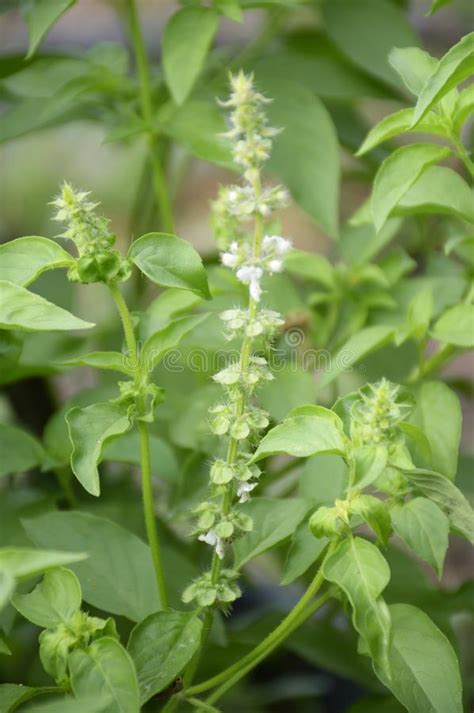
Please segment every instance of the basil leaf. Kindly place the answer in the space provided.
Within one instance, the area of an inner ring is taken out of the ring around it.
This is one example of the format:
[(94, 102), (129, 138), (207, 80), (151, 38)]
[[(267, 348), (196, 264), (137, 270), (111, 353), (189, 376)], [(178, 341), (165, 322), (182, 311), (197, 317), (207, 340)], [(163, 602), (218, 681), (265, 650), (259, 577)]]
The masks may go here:
[(81, 587), (75, 574), (71, 570), (61, 567), (48, 570), (41, 582), (28, 594), (15, 594), (12, 599), (13, 606), (27, 619), (36, 625), (45, 628), (53, 628), (62, 623), (67, 623), (74, 613), (80, 610), (82, 598)]
[(428, 498), (418, 497), (402, 505), (394, 507), (391, 511), (392, 523), (396, 532), (418, 556), (429, 563), (435, 570), (441, 579), (444, 560), (448, 546), (449, 526), (449, 520), (440, 508)]
[(0, 245), (0, 280), (8, 281), (25, 287), (34, 281), (44, 272), (51, 269), (70, 266), (74, 262), (74, 258), (59, 245), (55, 242), (46, 238), (35, 236), (27, 236)]

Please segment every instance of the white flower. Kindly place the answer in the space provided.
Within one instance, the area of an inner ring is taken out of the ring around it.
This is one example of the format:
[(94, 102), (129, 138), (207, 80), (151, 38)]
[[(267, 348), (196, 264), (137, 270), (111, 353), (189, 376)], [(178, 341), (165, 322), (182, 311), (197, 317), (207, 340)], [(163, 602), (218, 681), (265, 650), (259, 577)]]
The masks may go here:
[(253, 281), (259, 281), (263, 274), (263, 270), (259, 267), (248, 265), (243, 265), (237, 272), (237, 277), (242, 283), (247, 284), (251, 283)]
[(237, 256), (230, 252), (225, 252), (221, 254), (221, 261), (223, 265), (230, 268), (234, 268), (236, 266), (237, 262)]
[(243, 503), (249, 501), (250, 497), (249, 493), (257, 486), (257, 483), (241, 482), (237, 489), (237, 495), (239, 498), (239, 503)]
[(275, 251), (276, 255), (281, 256), (287, 252), (292, 246), (292, 242), (289, 240), (280, 236), (268, 236), (268, 235), (264, 237), (262, 245), (265, 252)]
[(272, 259), (268, 264), (268, 268), (271, 273), (277, 273), (282, 271), (283, 269), (283, 263), (281, 259)]
[(206, 533), (200, 535), (198, 539), (208, 544), (214, 548), (217, 555), (220, 559), (223, 559), (225, 551), (224, 541), (216, 535), (214, 531), (211, 530)]
[(259, 301), (262, 294), (262, 289), (258, 280), (252, 280), (250, 283), (249, 287), (249, 291), (250, 295), (254, 300), (258, 302)]

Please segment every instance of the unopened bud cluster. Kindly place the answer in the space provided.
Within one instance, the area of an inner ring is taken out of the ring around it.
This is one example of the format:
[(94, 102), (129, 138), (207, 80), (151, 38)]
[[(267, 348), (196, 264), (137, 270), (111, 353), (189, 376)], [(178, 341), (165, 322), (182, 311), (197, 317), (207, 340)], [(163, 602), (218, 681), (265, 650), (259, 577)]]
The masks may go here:
[(400, 401), (400, 386), (390, 383), (387, 379), (383, 379), (375, 384), (368, 384), (368, 393), (360, 392), (360, 399), (354, 403), (351, 412), (351, 438), (354, 446), (368, 446), (389, 445), (394, 439), (399, 423), (407, 417), (410, 409), (409, 405)]
[(109, 231), (107, 219), (96, 214), (97, 204), (88, 200), (89, 192), (75, 191), (69, 184), (64, 183), (60, 195), (52, 203), (56, 208), (55, 220), (64, 224), (68, 227), (60, 237), (68, 238), (75, 243), (79, 256), (68, 272), (68, 276), (71, 281), (87, 283), (100, 282), (108, 283), (127, 280), (131, 272), (131, 262), (113, 248), (117, 237)]
[[(270, 101), (254, 89), (252, 78), (241, 73), (231, 78), (231, 96), (222, 105), (230, 109), (229, 130), (225, 136), (231, 141), (234, 161), (243, 168), (243, 179), (241, 184), (221, 189), (218, 198), (213, 205), (213, 226), (222, 251), (221, 263), (234, 271), (238, 280), (248, 288), (248, 306), (225, 310), (221, 315), (226, 339), (242, 338), (241, 355), (213, 376), (214, 380), (224, 388), (224, 398), (210, 409), (210, 427), (214, 434), (226, 437), (227, 455), (216, 459), (210, 469), (210, 498), (196, 508), (197, 525), (195, 532), (200, 540), (212, 547), (217, 558), (223, 559), (228, 545), (240, 535), (250, 531), (254, 527), (251, 518), (240, 510), (239, 504), (246, 502), (257, 485), (261, 472), (251, 461), (251, 450), (258, 441), (259, 433), (269, 425), (269, 414), (256, 404), (255, 395), (258, 387), (274, 378), (266, 359), (253, 353), (253, 340), (258, 339), (262, 353), (284, 324), (281, 314), (259, 306), (264, 293), (262, 282), (264, 276), (283, 271), (283, 256), (292, 245), (286, 238), (265, 232), (265, 225), (275, 211), (286, 204), (287, 192), (279, 186), (268, 188), (261, 186), (261, 165), (270, 155), (272, 138), (279, 131), (269, 126), (264, 107)], [(183, 596), (185, 603), (194, 600), (202, 606), (231, 602), (240, 595), (235, 580), (237, 573), (213, 567), (213, 571), (205, 574), (188, 587)]]

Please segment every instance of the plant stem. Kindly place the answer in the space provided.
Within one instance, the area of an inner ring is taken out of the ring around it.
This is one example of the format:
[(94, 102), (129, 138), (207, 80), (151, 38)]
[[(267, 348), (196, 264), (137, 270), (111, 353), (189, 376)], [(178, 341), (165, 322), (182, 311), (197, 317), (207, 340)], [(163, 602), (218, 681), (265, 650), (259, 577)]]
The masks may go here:
[[(160, 543), (156, 523), (154, 508), (150, 461), (150, 452), (148, 426), (145, 421), (138, 420), (138, 425), (140, 440), (141, 481), (145, 524), (154, 567), (160, 602), (163, 609), (168, 606), (168, 597), (162, 562)], [(116, 284), (108, 284), (120, 316), (123, 327), (129, 357), (135, 366), (134, 375), (134, 380), (137, 387), (141, 385), (143, 377), (131, 316), (128, 307), (120, 290)]]
[[(240, 660), (212, 678), (189, 688), (186, 692), (190, 695), (199, 694), (217, 686), (221, 686), (216, 693), (218, 698), (232, 685), (253, 668), (277, 646), (331, 596), (331, 591), (328, 592), (310, 607), (308, 606), (312, 599), (324, 582), (321, 566), (305, 593), (295, 606), (273, 631), (249, 653)], [(329, 557), (337, 544), (332, 543), (328, 549), (325, 559)], [(218, 699), (213, 697), (207, 701), (211, 703)]]
[(153, 174), (153, 185), (163, 227), (166, 232), (174, 233), (174, 217), (159, 152), (159, 145), (153, 123), (153, 106), (149, 64), (137, 10), (135, 0), (126, 0), (126, 4), (128, 21), (138, 74), (139, 82), (141, 114), (147, 127), (150, 153), (150, 162)]
[(462, 162), (466, 168), (470, 177), (473, 178), (474, 176), (474, 163), (471, 159), (465, 147), (462, 142), (454, 132), (451, 132), (450, 137), (456, 149), (459, 158)]

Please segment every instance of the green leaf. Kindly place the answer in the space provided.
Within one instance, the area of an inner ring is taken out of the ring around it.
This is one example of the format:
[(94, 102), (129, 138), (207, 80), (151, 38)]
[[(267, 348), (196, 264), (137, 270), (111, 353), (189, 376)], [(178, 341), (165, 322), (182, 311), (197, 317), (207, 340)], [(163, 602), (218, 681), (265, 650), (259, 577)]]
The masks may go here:
[(407, 88), (416, 96), (418, 96), (426, 82), (438, 66), (438, 61), (427, 52), (417, 47), (407, 47), (401, 48), (395, 47), (390, 51), (389, 58), (389, 63), (395, 69), (402, 79)]
[(252, 459), (256, 461), (271, 455), (283, 453), (297, 457), (306, 457), (321, 453), (344, 454), (345, 446), (343, 436), (332, 420), (312, 415), (302, 415), (289, 418), (269, 431), (260, 443)]
[(45, 628), (54, 628), (61, 623), (67, 623), (75, 612), (80, 610), (82, 598), (80, 584), (75, 574), (71, 570), (61, 567), (48, 570), (41, 582), (28, 594), (15, 594), (12, 599), (12, 603), (21, 615), (36, 625)]
[(354, 485), (361, 489), (366, 487), (374, 482), (383, 472), (387, 464), (388, 455), (386, 446), (361, 446), (352, 450), (352, 456), (355, 462)]
[(398, 203), (394, 210), (394, 215), (408, 215), (420, 213), (428, 213), (452, 215), (468, 221), (474, 224), (474, 209), (472, 193), (468, 185), (458, 173), (446, 167), (432, 166), (421, 175)]
[(45, 455), (41, 445), (34, 437), (22, 429), (11, 425), (4, 424), (0, 424), (0, 477), (12, 473), (21, 473), (39, 466), (43, 463)]
[(267, 112), (272, 125), (284, 129), (275, 139), (268, 166), (290, 191), (295, 200), (323, 229), (330, 237), (336, 237), (338, 232), (340, 160), (337, 136), (331, 117), (323, 104), (312, 92), (296, 83), (273, 79), (263, 84), (262, 88), (274, 101), (268, 105)]
[(460, 92), (456, 102), (452, 119), (453, 127), (456, 132), (460, 132), (464, 123), (474, 112), (474, 84), (471, 84)]
[[(35, 697), (43, 695), (48, 695), (56, 692), (60, 693), (61, 689), (54, 687), (31, 687), (22, 685), (10, 684), (0, 684), (0, 711), (3, 713), (9, 713), (14, 711), (23, 703), (25, 703)], [(53, 709), (54, 704), (50, 702), (45, 705), (52, 707), (45, 710), (45, 706), (41, 706), (43, 713), (69, 713), (67, 707), (61, 710)], [(40, 711), (40, 706), (28, 706), (29, 713)], [(96, 713), (96, 709), (92, 709), (89, 713)], [(73, 713), (81, 713), (78, 709)]]
[[(405, 108), (395, 113), (388, 115), (372, 128), (369, 132), (363, 143), (355, 155), (360, 156), (364, 155), (380, 144), (396, 136), (410, 131), (414, 112), (413, 108)], [(422, 133), (430, 133), (441, 136), (445, 136), (446, 131), (440, 119), (434, 114), (429, 114), (417, 125), (416, 130)]]
[(428, 498), (438, 505), (448, 516), (452, 526), (474, 544), (474, 512), (464, 495), (447, 477), (439, 473), (423, 469), (412, 469), (403, 471), (415, 489), (422, 495)]
[[(269, 412), (271, 417), (276, 421), (282, 421), (287, 415), (290, 410), (312, 399), (316, 399), (317, 391), (312, 371), (312, 366), (298, 367), (289, 359), (286, 363), (281, 365), (274, 373), (275, 378), (263, 384), (259, 392), (259, 400), (262, 407)], [(300, 335), (296, 332), (297, 341)]]
[(36, 576), (52, 568), (84, 560), (88, 555), (76, 547), (72, 551), (68, 552), (51, 550), (37, 550), (29, 548), (19, 547), (5, 547), (0, 549), (0, 569), (8, 573), (16, 579), (21, 580)]
[(239, 569), (246, 563), (270, 549), (289, 537), (304, 517), (309, 507), (308, 501), (295, 498), (287, 498), (283, 500), (265, 497), (256, 497), (242, 507), (242, 512), (251, 517), (253, 521), (253, 530), (245, 534), (234, 543), (235, 560), (234, 565), (235, 569)]
[(343, 590), (350, 602), (353, 612), (354, 627), (365, 641), (373, 661), (389, 676), (390, 666), (388, 659), (388, 654), (390, 639), (390, 615), (387, 607), (380, 595), (390, 580), (390, 569), (385, 559), (374, 545), (364, 539), (351, 537), (342, 542), (331, 556), (323, 564), (323, 575), (327, 580), (336, 584)]
[(399, 87), (398, 74), (389, 66), (388, 57), (391, 49), (396, 46), (411, 46), (417, 44), (417, 38), (403, 10), (388, 0), (360, 0), (356, 3), (351, 0), (325, 0), (323, 7), (323, 16), (328, 34), (342, 52), (346, 55), (358, 66), (392, 86)]
[(238, 0), (214, 0), (214, 6), (219, 12), (232, 20), (236, 22), (243, 22), (243, 13)]
[(88, 493), (96, 496), (100, 496), (100, 481), (97, 467), (101, 459), (103, 447), (107, 441), (128, 431), (132, 424), (127, 408), (122, 404), (107, 402), (95, 404), (84, 408), (74, 408), (69, 411), (66, 416), (70, 438), (73, 448), (71, 456), (71, 468), (79, 481)]
[(218, 26), (218, 14), (210, 8), (194, 6), (189, 6), (181, 9), (172, 16), (164, 30), (162, 40), (162, 51), (164, 75), (173, 97), (177, 104), (181, 104), (190, 93), (201, 71)]
[(283, 570), (283, 577), (281, 581), (282, 586), (288, 585), (304, 574), (313, 563), (315, 563), (329, 542), (328, 538), (324, 537), (320, 538), (316, 538), (310, 530), (308, 525), (308, 521), (304, 520), (298, 527), (294, 533)]
[[(160, 479), (173, 483), (178, 481), (180, 473), (180, 468), (173, 450), (167, 442), (155, 434), (151, 433), (149, 437), (150, 447), (150, 457), (152, 474)], [(137, 430), (133, 429), (125, 434), (114, 439), (106, 444), (103, 450), (102, 459), (105, 461), (112, 461), (136, 465), (140, 465), (140, 438)]]
[[(112, 710), (109, 706), (110, 699), (107, 695), (99, 699), (87, 695), (76, 699), (67, 696), (56, 700), (38, 704), (28, 707), (28, 713), (84, 713), (85, 710), (88, 713), (116, 713), (117, 708)], [(60, 692), (61, 688), (54, 691), (50, 689), (35, 689), (35, 695), (42, 693)]]
[(426, 614), (417, 608), (406, 604), (396, 604), (389, 607), (392, 624), (392, 635), (390, 643), (389, 656), (391, 672), (391, 680), (378, 668), (377, 673), (383, 682), (410, 713), (463, 713), (462, 696), (462, 683), (455, 652), (445, 635), (440, 631)]
[(458, 452), (462, 427), (462, 413), (458, 397), (444, 382), (425, 382), (416, 393), (416, 407), (410, 419), (425, 435), (431, 448), (431, 460), (436, 469), (444, 475), (454, 480), (457, 469)]
[(474, 305), (470, 304), (459, 304), (449, 309), (441, 315), (435, 324), (431, 332), (432, 337), (442, 342), (462, 347), (474, 347)]
[(449, 520), (440, 508), (428, 498), (418, 497), (402, 505), (394, 507), (391, 511), (392, 522), (395, 531), (417, 555), (430, 564), (441, 579), (444, 560), (448, 546)]
[(75, 0), (21, 0), (20, 9), (23, 17), (27, 25), (29, 38), (29, 46), (27, 58), (32, 56), (43, 38), (60, 17), (75, 3)]
[(28, 535), (38, 546), (48, 546), (58, 542), (74, 551), (87, 551), (89, 556), (87, 560), (70, 567), (78, 576), (83, 592), (83, 599), (93, 606), (113, 614), (124, 616), (133, 621), (140, 621), (151, 613), (161, 608), (149, 547), (135, 535), (109, 520), (82, 512), (50, 512), (34, 518), (24, 520), (23, 524)]
[(10, 572), (0, 568), (0, 611), (8, 602), (15, 589), (15, 580), (13, 576)]
[(321, 284), (331, 289), (335, 286), (335, 269), (324, 255), (317, 253), (313, 253), (302, 250), (293, 249), (289, 251), (285, 257), (284, 263), (286, 271), (295, 276), (306, 278), (311, 281)]
[(363, 328), (356, 334), (351, 337), (347, 341), (332, 358), (331, 363), (329, 367), (322, 376), (320, 384), (322, 387), (326, 386), (334, 380), (340, 374), (346, 371), (352, 371), (352, 367), (363, 358), (372, 352), (383, 347), (389, 343), (393, 337), (395, 329), (389, 326), (378, 325)]
[(416, 106), (412, 124), (413, 127), (420, 121), (430, 108), (440, 101), (445, 95), (465, 79), (471, 76), (474, 71), (474, 32), (465, 36), (444, 55), (439, 62), (437, 67), (422, 89)]
[(390, 515), (384, 502), (376, 497), (370, 495), (362, 494), (352, 502), (352, 512), (362, 518), (374, 532), (382, 545), (386, 545), (391, 534), (392, 530)]
[(167, 351), (175, 348), (185, 336), (204, 321), (210, 315), (206, 314), (200, 314), (182, 317), (171, 322), (167, 325), (150, 336), (146, 341), (143, 347), (142, 358), (147, 370), (152, 371), (159, 363)]
[(98, 352), (90, 352), (64, 361), (58, 362), (58, 366), (88, 366), (93, 368), (117, 371), (124, 374), (133, 375), (133, 365), (127, 355), (119, 352), (109, 351), (102, 351)]
[(7, 329), (16, 329), (28, 331), (40, 331), (71, 330), (91, 328), (94, 324), (82, 320), (63, 309), (49, 302), (40, 296), (8, 281), (0, 280), (0, 328)]
[(408, 305), (405, 322), (401, 324), (395, 341), (398, 346), (408, 339), (412, 338), (417, 341), (423, 340), (426, 336), (433, 311), (433, 295), (431, 286), (427, 286), (416, 293)]
[(438, 162), (444, 158), (450, 153), (450, 149), (430, 144), (411, 144), (399, 148), (383, 161), (375, 178), (371, 202), (371, 208), (374, 222), (377, 232), (381, 229), (392, 211), (423, 172), (433, 164)]
[(109, 698), (110, 701), (104, 711), (108, 713), (140, 713), (139, 692), (136, 672), (132, 661), (129, 655), (119, 642), (110, 637), (104, 637), (92, 643), (86, 650), (78, 649), (72, 652), (68, 658), (71, 680), (71, 687), (76, 697), (87, 696), (97, 697), (99, 700)]
[(25, 287), (34, 281), (45, 271), (57, 268), (70, 266), (74, 262), (74, 258), (59, 245), (53, 241), (46, 238), (35, 236), (27, 236), (0, 245), (0, 279)]
[(146, 234), (133, 242), (129, 252), (131, 259), (147, 277), (160, 286), (173, 287), (188, 290), (206, 299), (210, 298), (206, 273), (199, 255), (188, 242), (173, 235), (155, 232)]
[(167, 687), (177, 678), (199, 647), (201, 638), (202, 623), (195, 612), (168, 611), (155, 612), (137, 625), (133, 630), (127, 647), (136, 668), (142, 704)]

